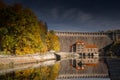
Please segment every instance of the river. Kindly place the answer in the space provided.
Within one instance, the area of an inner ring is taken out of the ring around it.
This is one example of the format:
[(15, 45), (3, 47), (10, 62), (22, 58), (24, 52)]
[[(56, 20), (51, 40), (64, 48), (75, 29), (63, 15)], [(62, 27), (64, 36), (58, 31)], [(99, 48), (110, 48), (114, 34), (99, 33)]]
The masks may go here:
[(19, 65), (14, 65), (4, 66), (0, 65), (0, 80), (110, 80), (107, 64), (105, 62), (105, 58), (100, 57), (86, 56), (87, 57), (73, 58), (63, 59), (59, 61), (53, 60), (43, 62), (39, 63), (35, 63)]

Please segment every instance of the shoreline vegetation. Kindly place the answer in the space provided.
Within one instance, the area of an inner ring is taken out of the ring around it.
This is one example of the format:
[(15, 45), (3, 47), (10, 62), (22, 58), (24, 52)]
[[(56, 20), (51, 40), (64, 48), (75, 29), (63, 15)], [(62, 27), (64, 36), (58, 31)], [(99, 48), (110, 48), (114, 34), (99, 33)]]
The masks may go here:
[(59, 51), (60, 46), (58, 38), (58, 36), (56, 36), (54, 31), (52, 30), (48, 31), (47, 24), (48, 23), (41, 21), (43, 20), (38, 20), (37, 16), (35, 14), (31, 9), (23, 7), (21, 4), (8, 5), (0, 1), (0, 54), (11, 55), (23, 55), (28, 54), (41, 53), (45, 54), (47, 52), (51, 50), (58, 51)]

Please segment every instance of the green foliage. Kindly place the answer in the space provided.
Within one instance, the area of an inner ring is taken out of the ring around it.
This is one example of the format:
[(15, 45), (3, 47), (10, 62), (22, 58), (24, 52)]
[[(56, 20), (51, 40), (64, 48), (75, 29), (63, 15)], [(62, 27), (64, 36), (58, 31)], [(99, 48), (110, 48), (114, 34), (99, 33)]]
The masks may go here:
[[(47, 51), (49, 47), (47, 46), (49, 45), (47, 42), (46, 44), (46, 39), (48, 39), (47, 31), (47, 27), (46, 23), (42, 22), (43, 21), (38, 21), (37, 17), (36, 16), (31, 10), (27, 8), (23, 8), (21, 4), (15, 4), (12, 6), (6, 6), (2, 3), (0, 3), (1, 4), (3, 4), (3, 6), (0, 6), (0, 50), (3, 51), (8, 54), (27, 54), (39, 52), (45, 52)], [(51, 49), (58, 50), (58, 46), (56, 49), (55, 47), (59, 42), (55, 40), (58, 40), (56, 36), (50, 33), (49, 39), (51, 40), (54, 39), (55, 43), (50, 44), (51, 46), (52, 44), (52, 48), (50, 47)]]

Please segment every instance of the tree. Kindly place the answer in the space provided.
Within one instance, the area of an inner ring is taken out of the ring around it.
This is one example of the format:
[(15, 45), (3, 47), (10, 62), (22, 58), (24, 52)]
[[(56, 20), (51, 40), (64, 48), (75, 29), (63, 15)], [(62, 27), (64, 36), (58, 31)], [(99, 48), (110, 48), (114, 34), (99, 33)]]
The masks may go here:
[(58, 36), (56, 36), (54, 30), (53, 32), (52, 30), (48, 32), (47, 37), (47, 41), (46, 39), (48, 50), (52, 50), (59, 51), (60, 47), (59, 40)]
[[(44, 47), (44, 43), (42, 39), (42, 32), (43, 34), (45, 33), (44, 27), (47, 27), (43, 25), (39, 25), (38, 20), (34, 13), (29, 9), (23, 8), (21, 4), (16, 4), (12, 6), (8, 6), (5, 8), (1, 8), (0, 11), (0, 24), (1, 22), (0, 29), (0, 34), (1, 32), (0, 37), (1, 49), (7, 53), (16, 54), (25, 54), (32, 53), (41, 52), (46, 50), (46, 47)], [(44, 32), (41, 31), (43, 31), (44, 29)]]
[(20, 4), (15, 4), (12, 6), (4, 6), (0, 7), (0, 50), (5, 52), (7, 54), (27, 54), (39, 52), (46, 52), (48, 50), (54, 50), (58, 51), (59, 49), (59, 43), (58, 38), (55, 34), (54, 31), (47, 31), (47, 24), (43, 22), (38, 20), (36, 16), (30, 9), (22, 7), (22, 5)]

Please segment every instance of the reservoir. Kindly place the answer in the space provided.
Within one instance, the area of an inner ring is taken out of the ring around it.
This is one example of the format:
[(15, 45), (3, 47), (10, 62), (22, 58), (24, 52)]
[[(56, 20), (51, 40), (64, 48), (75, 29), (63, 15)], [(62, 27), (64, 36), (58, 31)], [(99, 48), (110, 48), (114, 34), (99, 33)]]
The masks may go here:
[(56, 60), (51, 60), (43, 62), (37, 63), (26, 64), (16, 65), (11, 65), (2, 67), (1, 65), (0, 70), (0, 80), (110, 80), (108, 70), (108, 68), (105, 62), (105, 59), (101, 57), (89, 56), (84, 57), (74, 58), (70, 58), (62, 59), (58, 61)]
[(89, 56), (89, 58), (87, 55), (86, 57), (82, 57), (77, 59), (72, 59), (64, 60), (60, 61), (60, 65), (61, 65), (58, 77), (57, 76), (57, 80), (110, 80), (109, 76), (108, 71), (107, 65), (105, 63), (103, 58)]

